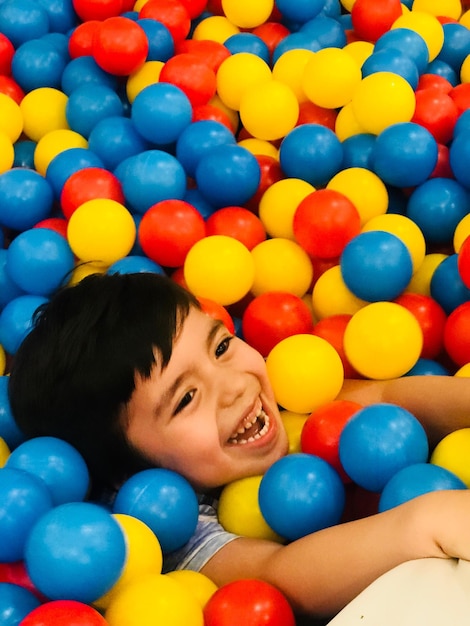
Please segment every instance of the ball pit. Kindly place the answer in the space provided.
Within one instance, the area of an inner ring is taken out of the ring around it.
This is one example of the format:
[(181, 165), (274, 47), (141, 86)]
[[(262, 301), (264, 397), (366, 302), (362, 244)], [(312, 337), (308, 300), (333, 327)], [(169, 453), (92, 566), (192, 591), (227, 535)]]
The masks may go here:
[[(345, 480), (350, 481), (338, 459), (338, 432), (349, 419), (334, 401), (344, 378), (386, 379), (397, 376), (465, 371), (470, 355), (466, 337), (470, 287), (468, 214), (470, 210), (469, 139), (470, 22), (466, 4), (455, 0), (417, 0), (400, 4), (397, 0), (290, 1), (118, 0), (60, 2), (6, 0), (0, 8), (0, 365), (0, 465), (17, 488), (25, 479), (32, 491), (30, 510), (15, 511), (16, 526), (6, 531), (16, 552), (0, 561), (19, 558), (34, 518), (59, 503), (49, 502), (34, 477), (22, 478), (12, 468), (39, 463), (38, 459), (17, 461), (25, 444), (9, 410), (7, 394), (8, 364), (31, 327), (33, 313), (64, 280), (73, 284), (89, 273), (151, 271), (177, 276), (213, 311), (223, 309), (228, 325), (267, 358), (269, 373), (284, 414), (296, 417), (291, 454), (300, 452), (300, 431), (310, 412), (332, 412), (327, 424), (334, 432), (333, 448), (321, 452)], [(222, 624), (224, 611), (250, 624), (249, 582), (205, 612), (177, 586), (166, 587), (158, 571), (112, 603), (104, 618), (86, 603), (103, 589), (80, 590), (80, 574), (63, 593), (67, 598), (36, 607), (37, 600), (7, 594), (21, 592), (0, 582), (0, 602), (20, 611), (23, 624), (68, 623), (70, 613), (85, 626), (154, 623), (157, 614), (168, 626)], [(464, 431), (440, 443), (429, 463), (414, 464), (396, 473), (385, 487), (380, 506), (383, 510), (427, 490), (469, 484), (465, 466), (468, 434)], [(30, 557), (38, 584), (55, 596), (69, 575), (37, 572), (44, 566)], [(251, 515), (259, 476), (228, 505), (228, 526), (241, 516), (240, 503), (249, 491)], [(380, 248), (386, 239), (400, 249), (395, 270), (384, 270)], [(76, 474), (61, 499), (86, 500), (85, 474), (79, 484)], [(303, 344), (289, 348), (283, 339), (302, 340), (321, 339), (310, 359)], [(153, 585), (161, 585), (175, 602), (159, 606)], [(347, 205), (348, 219), (333, 213), (335, 197)], [(311, 448), (305, 428), (304, 450), (317, 455), (320, 435)], [(307, 362), (315, 382), (302, 380), (301, 363)], [(134, 548), (139, 569), (148, 547)], [(440, 464), (459, 479), (433, 473)], [(54, 455), (54, 444), (44, 441), (44, 454)], [(352, 247), (363, 241), (367, 244), (349, 258)], [(251, 530), (260, 524), (259, 516), (246, 522)], [(279, 623), (293, 623), (288, 611)], [(351, 463), (361, 457), (355, 444)], [(266, 500), (272, 498), (274, 487), (267, 487)], [(262, 530), (279, 537), (271, 527)]]

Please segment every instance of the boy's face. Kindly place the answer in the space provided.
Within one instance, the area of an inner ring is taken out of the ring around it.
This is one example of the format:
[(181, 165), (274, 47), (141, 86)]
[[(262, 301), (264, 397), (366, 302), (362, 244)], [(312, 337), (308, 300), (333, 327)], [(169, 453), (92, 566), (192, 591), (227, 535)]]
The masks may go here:
[(228, 332), (224, 325), (199, 310), (192, 308), (174, 343), (172, 356), (167, 367), (163, 371), (157, 364), (148, 380), (138, 379), (126, 413), (126, 434), (130, 443), (155, 465), (176, 471), (187, 478), (198, 489), (206, 489), (223, 485), (243, 477), (263, 474), (271, 464), (287, 453), (288, 441), (267, 375), (263, 357), (248, 345)]

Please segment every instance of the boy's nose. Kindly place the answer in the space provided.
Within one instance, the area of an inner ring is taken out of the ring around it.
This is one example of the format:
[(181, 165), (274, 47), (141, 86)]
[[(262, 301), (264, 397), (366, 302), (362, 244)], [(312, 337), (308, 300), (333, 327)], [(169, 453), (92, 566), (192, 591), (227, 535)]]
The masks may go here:
[(222, 406), (231, 406), (237, 399), (243, 395), (246, 389), (246, 383), (242, 374), (237, 372), (219, 372), (214, 382), (215, 382), (217, 393), (219, 397), (219, 400)]

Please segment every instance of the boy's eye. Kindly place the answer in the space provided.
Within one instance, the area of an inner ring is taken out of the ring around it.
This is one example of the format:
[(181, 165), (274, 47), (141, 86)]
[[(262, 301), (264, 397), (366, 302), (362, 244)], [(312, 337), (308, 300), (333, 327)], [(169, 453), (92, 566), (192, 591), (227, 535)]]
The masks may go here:
[(230, 343), (233, 338), (232, 336), (229, 336), (225, 338), (217, 345), (215, 352), (215, 354), (217, 358), (223, 355), (228, 349)]
[(194, 396), (195, 391), (190, 391), (186, 393), (185, 394), (177, 406), (175, 410), (175, 415), (184, 409), (192, 400)]

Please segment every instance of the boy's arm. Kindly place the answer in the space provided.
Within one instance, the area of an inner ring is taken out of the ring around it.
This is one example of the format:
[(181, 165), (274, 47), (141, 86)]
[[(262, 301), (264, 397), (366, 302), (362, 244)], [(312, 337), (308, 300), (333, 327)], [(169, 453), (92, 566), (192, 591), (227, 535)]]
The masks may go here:
[(397, 404), (410, 411), (423, 425), (428, 435), (432, 447), (444, 436), (455, 430), (466, 427), (470, 427), (470, 380), (464, 377), (444, 376), (406, 376), (401, 378), (383, 381), (367, 380), (345, 380), (342, 390), (337, 399), (352, 400), (364, 405), (382, 402)]
[(405, 561), (426, 557), (459, 557), (470, 560), (470, 493), (466, 491), (442, 491), (424, 495), (388, 511), (359, 520), (335, 526), (304, 537), (285, 546), (271, 542), (245, 538), (238, 539), (228, 544), (212, 557), (202, 571), (220, 586), (238, 578), (261, 578), (278, 587), (286, 596), (295, 610), (315, 616), (333, 616), (366, 587), (382, 574)]

